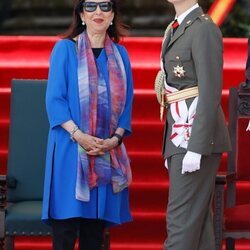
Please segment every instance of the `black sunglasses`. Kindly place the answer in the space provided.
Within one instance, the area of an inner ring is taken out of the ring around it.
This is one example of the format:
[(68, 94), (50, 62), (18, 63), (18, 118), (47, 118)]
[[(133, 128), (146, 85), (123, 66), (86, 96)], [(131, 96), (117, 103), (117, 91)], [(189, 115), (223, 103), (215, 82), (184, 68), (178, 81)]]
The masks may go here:
[(83, 9), (87, 12), (92, 12), (96, 11), (98, 5), (100, 7), (101, 11), (106, 12), (108, 12), (112, 10), (112, 7), (113, 3), (111, 2), (84, 2), (83, 4), (82, 2)]

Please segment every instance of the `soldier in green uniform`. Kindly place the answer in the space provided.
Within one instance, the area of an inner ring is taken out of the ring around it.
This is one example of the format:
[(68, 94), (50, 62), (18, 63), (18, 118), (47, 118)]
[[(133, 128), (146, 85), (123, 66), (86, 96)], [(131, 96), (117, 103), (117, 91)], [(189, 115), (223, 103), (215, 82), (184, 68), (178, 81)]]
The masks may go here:
[(166, 30), (162, 48), (161, 69), (157, 78), (162, 80), (164, 85), (163, 92), (158, 93), (158, 99), (163, 108), (167, 106), (167, 112), (163, 146), (163, 153), (166, 167), (168, 168), (170, 185), (169, 190), (169, 198), (167, 212), (167, 232), (168, 236), (164, 244), (164, 250), (215, 250), (215, 244), (212, 219), (212, 211), (211, 207), (215, 183), (215, 179), (222, 153), (230, 150), (231, 146), (224, 116), (220, 103), (222, 90), (223, 56), (223, 44), (221, 32), (208, 15), (204, 14), (196, 0), (167, 0), (174, 5), (176, 12), (176, 20), (172, 22)]

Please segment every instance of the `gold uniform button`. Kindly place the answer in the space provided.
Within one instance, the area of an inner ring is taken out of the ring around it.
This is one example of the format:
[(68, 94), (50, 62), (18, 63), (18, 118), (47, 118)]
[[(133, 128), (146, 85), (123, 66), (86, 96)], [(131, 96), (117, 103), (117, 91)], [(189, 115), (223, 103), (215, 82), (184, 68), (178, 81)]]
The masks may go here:
[(209, 18), (207, 17), (203, 18), (206, 20), (209, 20)]
[(206, 15), (204, 14), (200, 15), (203, 17)]

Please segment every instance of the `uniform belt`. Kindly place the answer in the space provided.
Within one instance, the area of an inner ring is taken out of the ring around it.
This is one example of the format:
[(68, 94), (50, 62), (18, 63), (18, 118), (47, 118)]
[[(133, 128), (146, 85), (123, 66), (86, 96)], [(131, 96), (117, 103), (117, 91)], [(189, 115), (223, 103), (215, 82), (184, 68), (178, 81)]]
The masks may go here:
[(184, 100), (194, 97), (198, 96), (199, 92), (198, 91), (198, 87), (197, 86), (189, 88), (174, 92), (170, 93), (165, 93), (165, 100), (166, 104), (170, 104)]
[(156, 77), (155, 82), (154, 88), (155, 90), (157, 99), (160, 105), (160, 119), (162, 122), (164, 110), (169, 104), (178, 102), (184, 100), (194, 97), (198, 96), (198, 88), (196, 85), (195, 87), (187, 88), (182, 90), (169, 93), (166, 93), (166, 90), (164, 82), (165, 82), (165, 75), (163, 71), (161, 70), (160, 69)]
[(160, 120), (162, 121), (163, 119), (164, 109), (168, 107), (168, 105), (174, 103), (184, 100), (194, 97), (198, 96), (198, 86), (193, 87), (170, 93), (165, 93), (165, 89), (162, 93), (160, 108)]

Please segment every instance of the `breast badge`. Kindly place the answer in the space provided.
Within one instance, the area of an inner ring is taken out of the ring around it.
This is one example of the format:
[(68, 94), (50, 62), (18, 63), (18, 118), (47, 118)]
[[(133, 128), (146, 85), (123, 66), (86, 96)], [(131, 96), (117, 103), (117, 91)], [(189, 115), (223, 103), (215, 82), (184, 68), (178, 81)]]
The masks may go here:
[(181, 78), (185, 76), (185, 72), (186, 72), (183, 67), (183, 66), (176, 65), (178, 66), (174, 67), (173, 73), (174, 73), (176, 77)]

